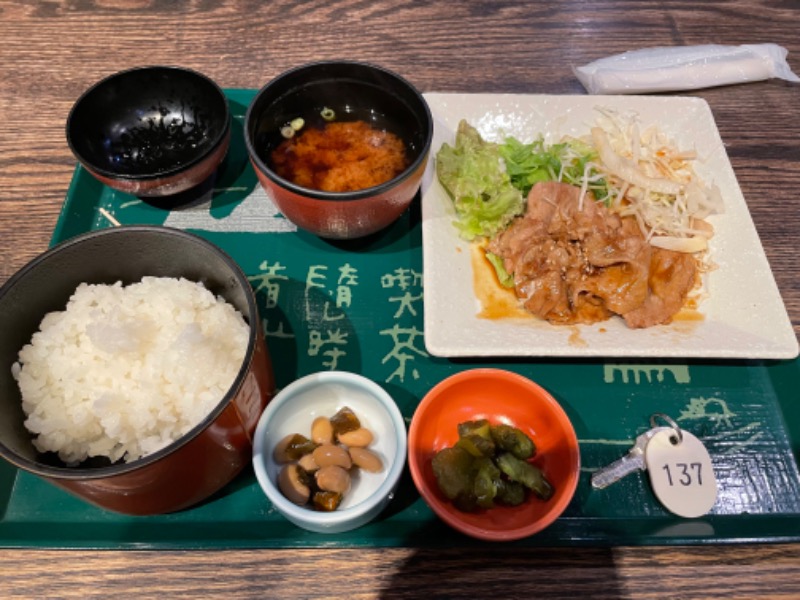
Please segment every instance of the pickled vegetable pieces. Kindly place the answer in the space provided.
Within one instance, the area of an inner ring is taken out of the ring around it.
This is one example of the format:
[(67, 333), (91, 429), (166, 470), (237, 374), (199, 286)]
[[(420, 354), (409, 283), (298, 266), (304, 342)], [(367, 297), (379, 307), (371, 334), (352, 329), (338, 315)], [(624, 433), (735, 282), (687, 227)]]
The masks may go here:
[(552, 497), (554, 489), (541, 470), (528, 461), (537, 453), (534, 442), (520, 429), (506, 424), (491, 425), (487, 419), (462, 422), (458, 427), (459, 438), (454, 446), (442, 449), (433, 458), (432, 465), (439, 489), (459, 509), (468, 512), (492, 508), (498, 505), (515, 506), (524, 503), (532, 492), (538, 499), (547, 500)]

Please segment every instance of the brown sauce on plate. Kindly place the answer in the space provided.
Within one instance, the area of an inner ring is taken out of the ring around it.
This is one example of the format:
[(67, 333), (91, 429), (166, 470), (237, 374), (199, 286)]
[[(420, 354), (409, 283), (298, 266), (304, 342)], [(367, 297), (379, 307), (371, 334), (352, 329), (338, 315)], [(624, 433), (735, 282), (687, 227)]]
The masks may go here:
[(521, 306), (513, 288), (507, 288), (502, 286), (491, 263), (485, 258), (485, 245), (474, 244), (470, 246), (473, 275), (473, 285), (475, 294), (482, 308), (478, 314), (479, 318), (492, 319), (519, 318), (533, 320), (534, 316)]

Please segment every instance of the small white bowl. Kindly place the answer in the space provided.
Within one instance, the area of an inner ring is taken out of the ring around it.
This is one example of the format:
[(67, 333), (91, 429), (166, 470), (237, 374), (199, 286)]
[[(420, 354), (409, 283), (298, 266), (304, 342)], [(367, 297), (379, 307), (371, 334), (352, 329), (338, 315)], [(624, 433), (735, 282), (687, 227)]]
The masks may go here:
[[(339, 533), (360, 527), (378, 516), (393, 497), (406, 462), (407, 450), (407, 434), (404, 419), (390, 395), (374, 382), (357, 374), (340, 371), (316, 373), (300, 378), (283, 389), (270, 401), (260, 419), (254, 436), (253, 464), (258, 482), (276, 510), (295, 525), (311, 531), (323, 533)], [(286, 499), (276, 485), (280, 468), (273, 458), (273, 452), (277, 443), (289, 434), (299, 433), (309, 438), (312, 421), (318, 416), (330, 417), (345, 406), (353, 410), (363, 425), (373, 433), (375, 439), (368, 448), (381, 457), (385, 468), (379, 473), (359, 472), (353, 479), (351, 488), (336, 511), (324, 512), (297, 505)]]

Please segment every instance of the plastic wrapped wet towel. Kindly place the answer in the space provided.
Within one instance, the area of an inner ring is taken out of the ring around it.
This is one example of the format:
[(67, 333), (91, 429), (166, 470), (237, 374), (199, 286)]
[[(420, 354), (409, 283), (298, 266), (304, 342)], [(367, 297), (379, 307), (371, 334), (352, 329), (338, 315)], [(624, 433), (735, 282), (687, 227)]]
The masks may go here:
[(627, 94), (697, 89), (778, 78), (793, 82), (800, 82), (800, 78), (792, 71), (786, 60), (787, 50), (779, 45), (769, 44), (731, 46), (711, 44), (707, 45), (676, 47), (661, 47), (636, 50), (604, 58), (574, 69), (577, 77), (590, 94)]

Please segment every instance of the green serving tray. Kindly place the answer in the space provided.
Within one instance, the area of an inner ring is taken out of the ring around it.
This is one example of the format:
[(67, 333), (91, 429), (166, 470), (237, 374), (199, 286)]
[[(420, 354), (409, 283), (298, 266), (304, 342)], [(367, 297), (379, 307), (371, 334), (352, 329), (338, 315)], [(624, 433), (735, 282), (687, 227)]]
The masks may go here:
[[(800, 409), (798, 405), (800, 362), (650, 360), (642, 362), (592, 359), (448, 360), (427, 355), (424, 344), (420, 199), (389, 229), (366, 240), (336, 243), (294, 230), (266, 198), (247, 159), (242, 130), (245, 111), (254, 94), (253, 90), (227, 90), (233, 115), (232, 147), (211, 189), (177, 207), (159, 207), (103, 186), (79, 166), (76, 170), (52, 239), (53, 244), (86, 231), (114, 226), (107, 215), (123, 224), (159, 224), (190, 230), (220, 246), (237, 260), (256, 289), (279, 388), (308, 373), (335, 368), (363, 373), (383, 386), (394, 398), (408, 422), (421, 398), (433, 385), (455, 372), (480, 366), (504, 368), (528, 376), (550, 391), (570, 415), (580, 441), (582, 474), (575, 497), (562, 517), (543, 532), (514, 544), (528, 546), (674, 544), (800, 541)], [(407, 471), (395, 498), (377, 520), (351, 533), (316, 534), (297, 528), (276, 513), (260, 489), (251, 468), (202, 505), (174, 514), (149, 517), (123, 516), (94, 507), (3, 461), (0, 465), (0, 546), (50, 548), (185, 548), (458, 546), (482, 544), (450, 529), (421, 500)], [(682, 519), (665, 511), (654, 496), (646, 474), (636, 473), (604, 490), (591, 489), (590, 473), (623, 455), (656, 412), (670, 415), (705, 442), (713, 461), (720, 493), (711, 514), (697, 519)]]

